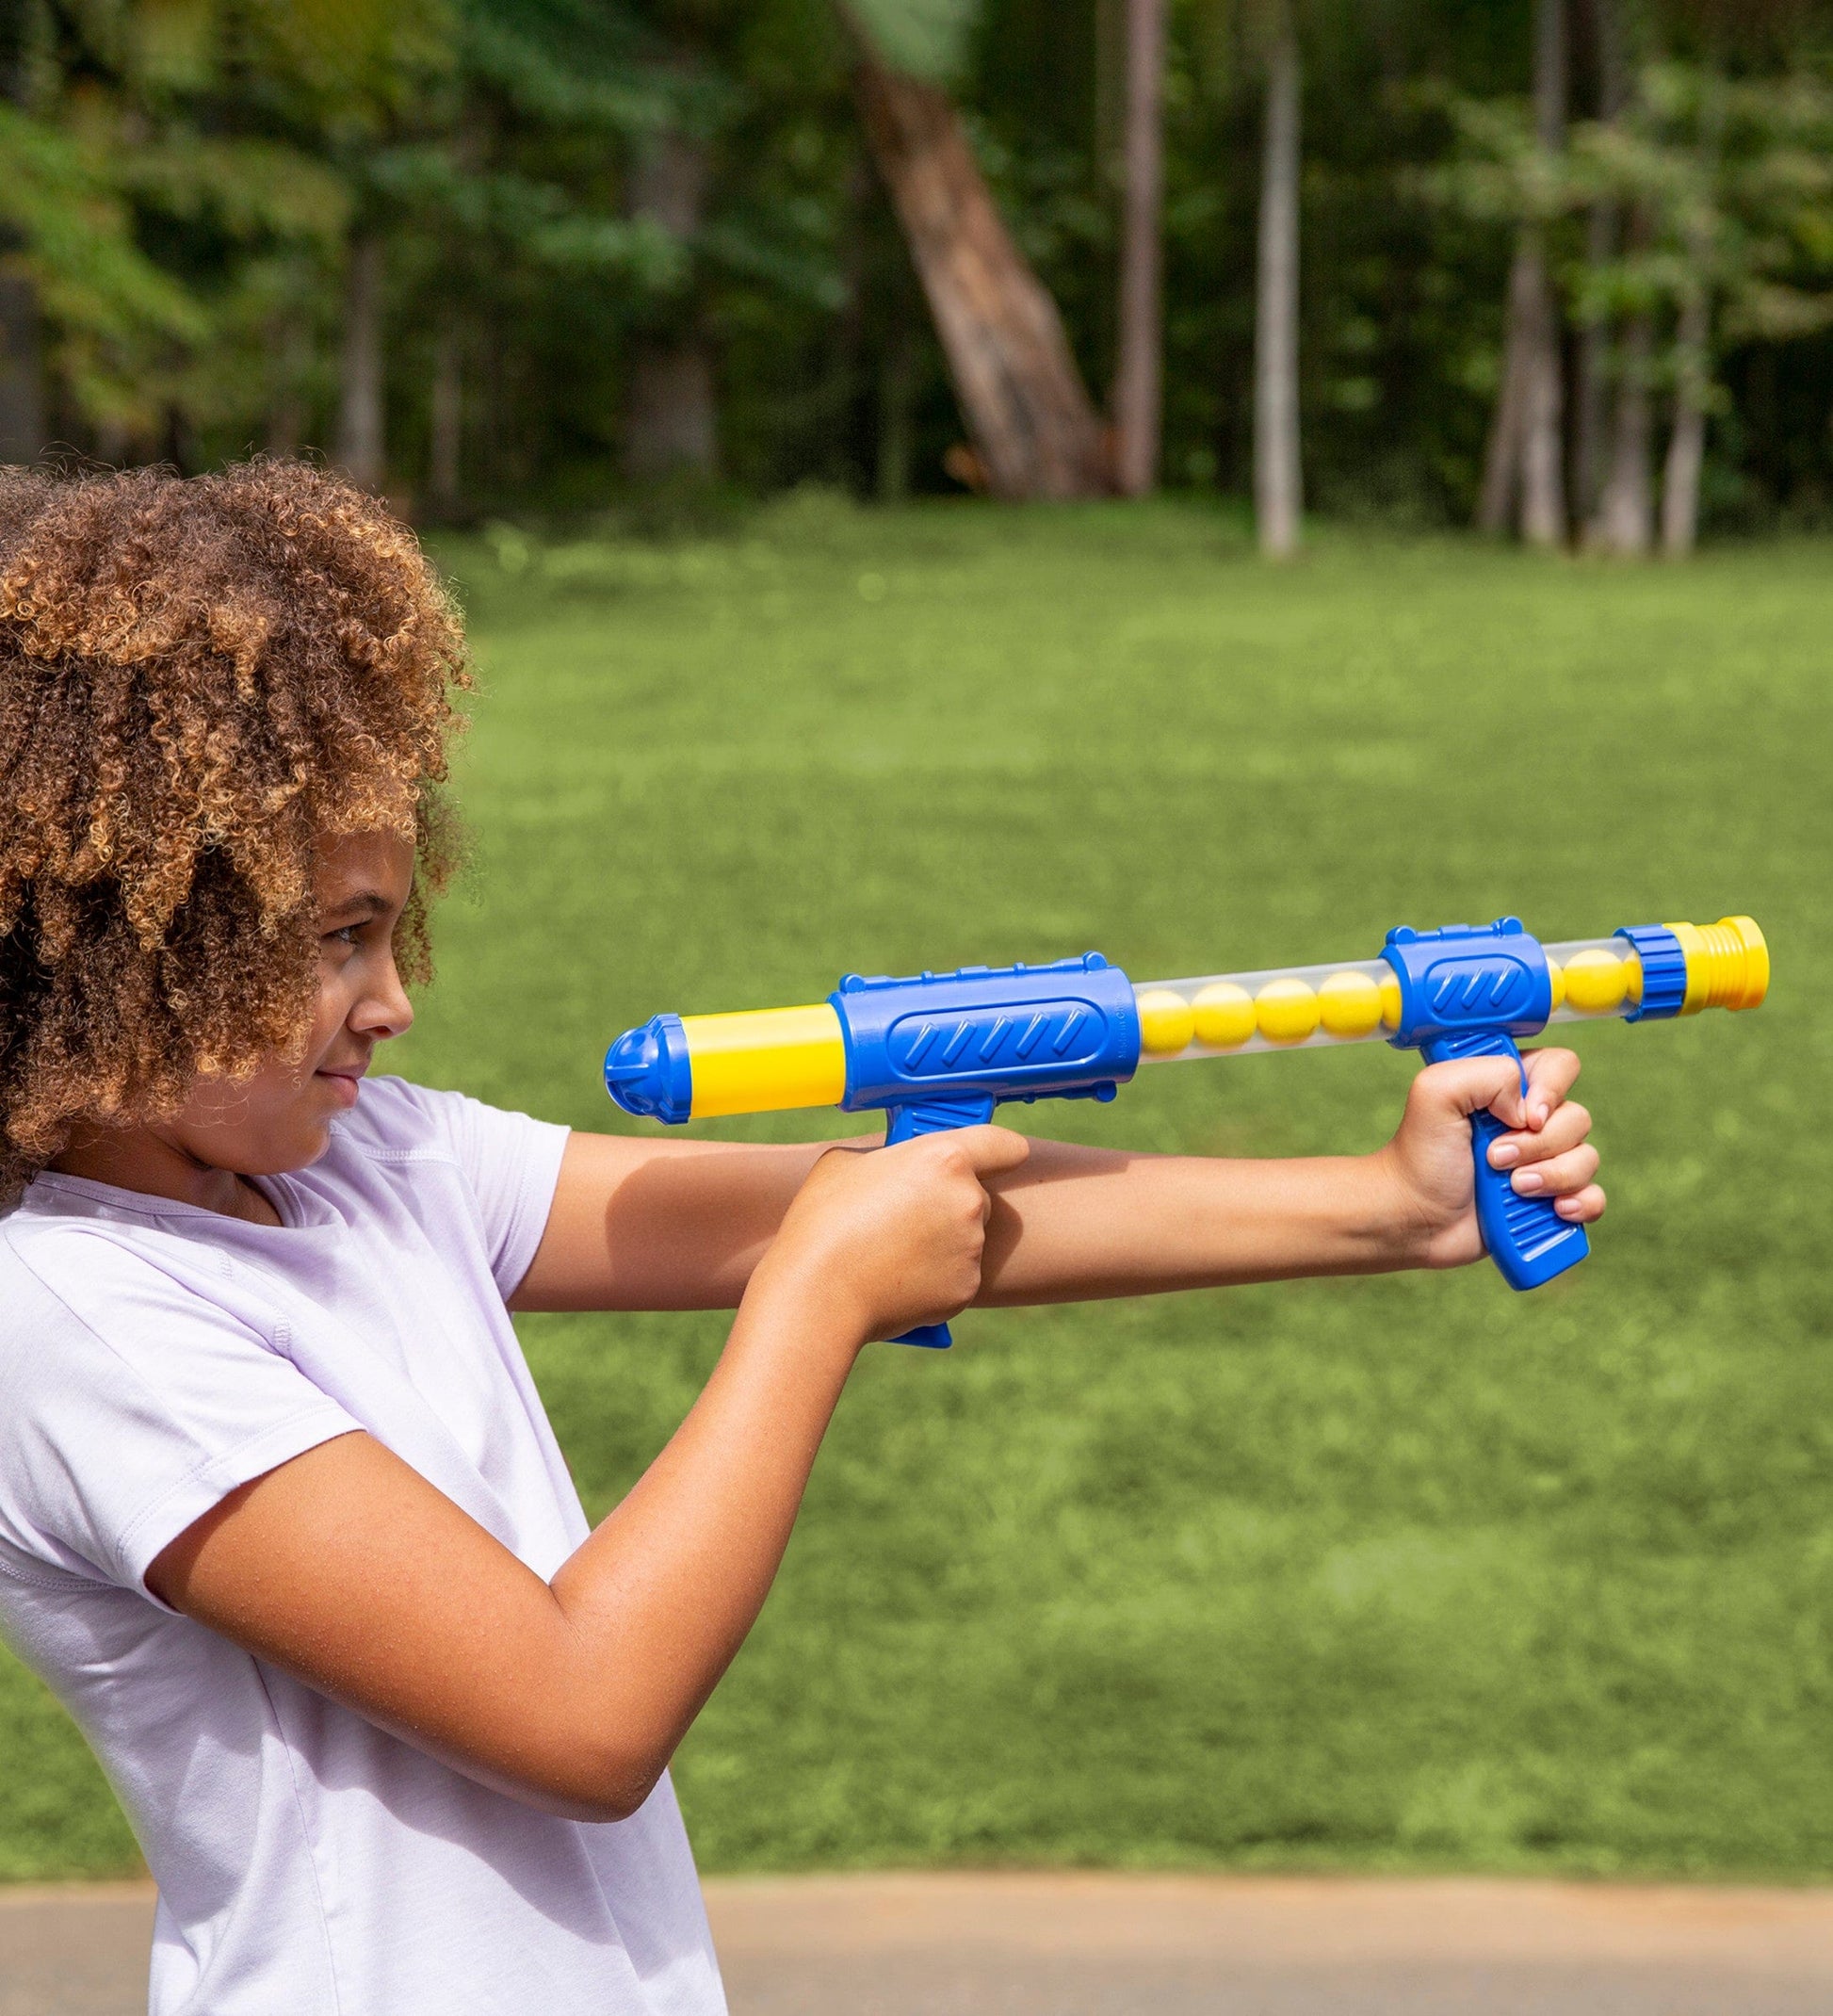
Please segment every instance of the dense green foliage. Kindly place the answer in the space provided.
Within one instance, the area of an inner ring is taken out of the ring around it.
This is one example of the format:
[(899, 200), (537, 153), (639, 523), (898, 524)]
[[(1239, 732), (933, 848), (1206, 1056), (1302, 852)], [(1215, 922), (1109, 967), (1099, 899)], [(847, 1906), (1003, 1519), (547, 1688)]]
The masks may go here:
[[(352, 234), (381, 236), (390, 487), (439, 515), (602, 504), (618, 490), (635, 347), (691, 330), (714, 356), (722, 473), (742, 489), (767, 491), (812, 477), (866, 493), (947, 488), (942, 456), (963, 431), (889, 206), (867, 162), (832, 0), (19, 0), (0, 51), (0, 252), (34, 277), (49, 324), (56, 434), (111, 460), (168, 456), (195, 468), (260, 445), (336, 445), (343, 278)], [(1532, 0), (1312, 0), (1304, 7), (1303, 392), (1308, 495), (1319, 507), (1426, 523), (1468, 516), (1497, 382), (1506, 268), (1517, 218), (1548, 215), (1572, 344), (1586, 317), (1659, 309), (1654, 392), (1665, 399), (1675, 301), (1703, 257), (1724, 324), (1705, 512), (1718, 526), (1818, 521), (1833, 507), (1833, 342), (1824, 331), (1833, 237), (1822, 10), (1809, 4), (1733, 9), (1730, 39), (1698, 26), (1709, 7), (1615, 0), (1641, 61), (1667, 56), (1628, 132), (1575, 152), (1562, 179), (1523, 167)], [(1099, 398), (1112, 376), (1122, 60), (1121, 0), (874, 0), (860, 10), (893, 55), (948, 75), (1014, 232), (1062, 304), (1081, 368)], [(1241, 494), (1250, 471), (1255, 252), (1266, 5), (1174, 0), (1167, 80), (1167, 481)], [(667, 135), (688, 141), (711, 180), (692, 223), (672, 226), (634, 202), (637, 169)], [(1633, 258), (1588, 256), (1582, 209), (1602, 189), (1646, 203), (1654, 235)], [(1743, 91), (1728, 152), (1704, 141), (1696, 84), (1710, 50)], [(462, 405), (458, 489), (428, 499), (439, 382)], [(1599, 108), (1597, 49), (1574, 35), (1572, 112), (1582, 122)]]
[[(809, 999), (839, 974), (1104, 949), (1140, 977), (1365, 952), (1387, 925), (1518, 912), (1549, 936), (1747, 907), (1770, 931), (1778, 979), (1760, 1014), (1582, 1035), (1614, 1209), (1583, 1270), (1534, 1297), (1511, 1297), (1488, 1270), (965, 1318), (954, 1355), (869, 1351), (839, 1415), (776, 1594), (679, 1761), (689, 1822), (709, 1866), (1076, 1861), (1827, 1873), (1833, 1869), (1833, 1391), (1822, 1226), (1828, 1189), (1826, 848), (1826, 546), (1721, 550), (1684, 573), (1556, 566), (1456, 545), (1323, 541), (1301, 567), (1263, 571), (1229, 519), (1170, 507), (1000, 515), (972, 505), (866, 516), (802, 496), (724, 543), (454, 545), (485, 676), (462, 775), (479, 868), (442, 919), (443, 972), (398, 1059), (411, 1073), (591, 1128), (614, 1124), (595, 1075), (605, 1039), (657, 1008), (715, 1009)], [(1111, 1109), (1039, 1108), (1040, 1130), (1157, 1147), (1257, 1154), (1371, 1147), (1393, 1122), (1408, 1062), (1373, 1049), (1147, 1071)], [(720, 1347), (715, 1318), (551, 1319), (526, 1324), (527, 1344), (589, 1505), (603, 1511), (666, 1439)], [(0, 1670), (0, 1874), (105, 1870), (130, 1852), (74, 1737), (15, 1668)], [(807, 1122), (730, 1123), (760, 1136)]]

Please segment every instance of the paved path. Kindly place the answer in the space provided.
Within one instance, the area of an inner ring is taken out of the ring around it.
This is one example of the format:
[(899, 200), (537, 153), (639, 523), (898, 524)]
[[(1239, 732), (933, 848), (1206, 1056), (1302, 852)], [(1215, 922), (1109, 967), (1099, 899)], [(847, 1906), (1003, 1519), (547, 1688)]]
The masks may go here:
[[(1450, 1880), (944, 1875), (714, 1880), (706, 1888), (735, 2016), (1825, 2016), (1833, 2008), (1833, 1893)], [(73, 1890), (0, 1891), (0, 2016), (136, 2016), (141, 2010), (151, 1894), (139, 1885)]]

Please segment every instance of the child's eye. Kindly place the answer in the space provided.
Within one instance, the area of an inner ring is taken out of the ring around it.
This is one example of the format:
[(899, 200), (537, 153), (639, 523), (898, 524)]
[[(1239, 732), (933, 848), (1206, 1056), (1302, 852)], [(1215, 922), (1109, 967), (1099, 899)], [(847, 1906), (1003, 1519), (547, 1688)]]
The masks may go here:
[(324, 935), (325, 941), (337, 943), (353, 948), (357, 945), (360, 926), (350, 925), (332, 931)]

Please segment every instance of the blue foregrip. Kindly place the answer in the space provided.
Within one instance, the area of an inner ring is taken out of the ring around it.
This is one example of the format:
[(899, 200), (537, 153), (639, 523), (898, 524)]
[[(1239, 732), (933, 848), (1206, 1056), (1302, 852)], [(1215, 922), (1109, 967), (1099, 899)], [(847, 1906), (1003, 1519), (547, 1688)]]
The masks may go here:
[[(991, 1097), (979, 1097), (959, 1100), (937, 1099), (891, 1107), (888, 1113), (886, 1146), (890, 1146), (929, 1133), (986, 1123), (992, 1119), (995, 1102)], [(949, 1349), (952, 1341), (950, 1329), (946, 1324), (920, 1325), (889, 1341), (932, 1349)]]
[[(1509, 1172), (1495, 1169), (1488, 1161), (1489, 1146), (1508, 1129), (1486, 1111), (1471, 1118), (1477, 1218), (1486, 1247), (1505, 1281), (1517, 1292), (1538, 1287), (1583, 1260), (1590, 1250), (1585, 1228), (1561, 1219), (1549, 1198), (1523, 1196), (1514, 1190)], [(1510, 1035), (1490, 1033), (1428, 1040), (1420, 1047), (1428, 1064), (1478, 1055), (1508, 1056), (1520, 1067), (1520, 1053)]]

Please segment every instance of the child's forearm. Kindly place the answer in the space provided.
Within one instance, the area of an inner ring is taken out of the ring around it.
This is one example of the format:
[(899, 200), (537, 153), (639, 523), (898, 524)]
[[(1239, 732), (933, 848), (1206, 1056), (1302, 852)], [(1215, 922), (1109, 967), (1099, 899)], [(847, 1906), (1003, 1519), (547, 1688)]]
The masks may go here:
[(819, 1444), (859, 1348), (857, 1326), (816, 1281), (776, 1278), (768, 1260), (756, 1273), (710, 1381), (670, 1442), (626, 1497), (553, 1579), (553, 1592), (571, 1627), (578, 1683), (597, 1692), (585, 1721), (604, 1731), (609, 1751), (605, 1773), (623, 1810), (640, 1804), (754, 1623), (783, 1558)]
[[(1419, 1255), (1382, 1158), (1249, 1162), (1135, 1154), (1035, 1140), (1030, 1160), (1015, 1177), (998, 1181), (983, 1303), (1013, 1304), (1153, 1292), (1316, 1274), (1371, 1272), (1415, 1263)], [(575, 1135), (541, 1249), (512, 1305), (521, 1309), (734, 1308), (825, 1144), (771, 1146)]]
[(1424, 1235), (1384, 1156), (1251, 1161), (1127, 1154), (1039, 1141), (1023, 1168), (996, 1181), (981, 1303), (995, 1306), (1085, 1299), (1320, 1275), (1373, 1273), (1419, 1263)]

